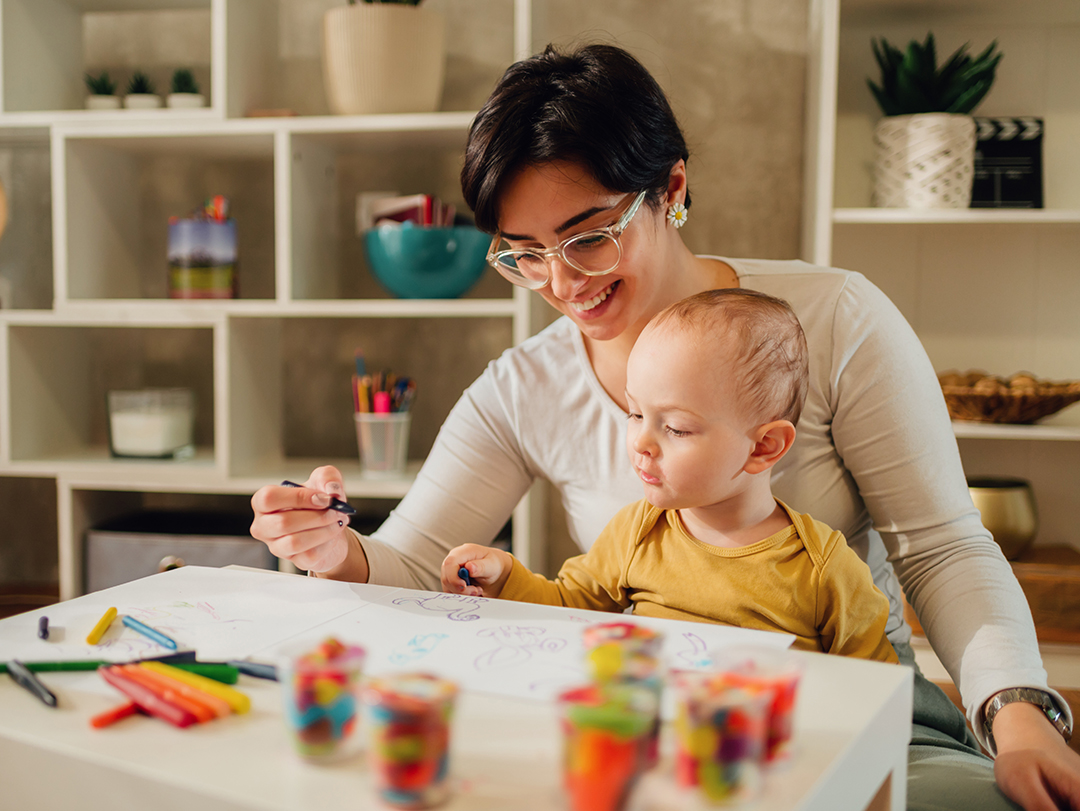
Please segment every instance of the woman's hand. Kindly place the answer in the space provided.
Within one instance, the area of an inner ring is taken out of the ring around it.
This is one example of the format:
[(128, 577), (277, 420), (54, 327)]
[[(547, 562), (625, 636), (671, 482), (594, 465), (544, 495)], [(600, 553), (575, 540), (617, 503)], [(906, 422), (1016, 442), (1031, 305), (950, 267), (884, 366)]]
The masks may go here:
[[(451, 593), (498, 598), (512, 569), (513, 559), (510, 554), (498, 548), (473, 544), (465, 544), (452, 549), (443, 561), (440, 574), (443, 590)], [(467, 569), (473, 585), (467, 585), (458, 573), (461, 568)]]
[(292, 563), (300, 569), (315, 572), (327, 577), (363, 582), (367, 580), (367, 563), (362, 549), (348, 529), (347, 518), (338, 512), (328, 509), (332, 496), (344, 500), (345, 494), (341, 473), (331, 465), (315, 469), (302, 487), (272, 485), (261, 488), (253, 496), (251, 502), (255, 517), (251, 526), (251, 536), (266, 543), (273, 554)]
[(994, 768), (997, 785), (1008, 797), (1028, 811), (1058, 811), (1062, 809), (1080, 810), (1080, 756), (1068, 746), (1040, 709), (1031, 704), (1016, 702), (1002, 707), (993, 720), (994, 737), (998, 752)]

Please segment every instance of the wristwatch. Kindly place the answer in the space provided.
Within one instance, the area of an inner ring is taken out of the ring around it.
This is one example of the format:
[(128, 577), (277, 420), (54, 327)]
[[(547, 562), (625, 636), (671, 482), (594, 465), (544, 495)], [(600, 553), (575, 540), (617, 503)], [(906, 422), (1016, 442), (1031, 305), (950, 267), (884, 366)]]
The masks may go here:
[(1025, 702), (1039, 707), (1057, 730), (1067, 742), (1071, 739), (1072, 727), (1065, 712), (1060, 709), (1050, 694), (1044, 691), (1030, 688), (1012, 688), (1001, 691), (990, 698), (984, 709), (984, 728), (991, 755), (997, 756), (996, 745), (992, 730), (993, 719), (1003, 706), (1014, 702)]

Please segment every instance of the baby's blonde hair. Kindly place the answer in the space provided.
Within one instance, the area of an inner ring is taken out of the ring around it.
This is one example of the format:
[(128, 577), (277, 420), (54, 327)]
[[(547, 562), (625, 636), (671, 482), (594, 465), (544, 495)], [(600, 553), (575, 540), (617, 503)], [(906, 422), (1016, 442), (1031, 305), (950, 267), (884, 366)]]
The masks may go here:
[(717, 338), (724, 340), (730, 371), (740, 395), (740, 405), (761, 424), (777, 420), (788, 420), (797, 423), (805, 401), (808, 384), (808, 349), (801, 325), (787, 301), (757, 291), (730, 288), (705, 291), (672, 304), (655, 316), (649, 324), (650, 328), (670, 325), (698, 332), (702, 339)]

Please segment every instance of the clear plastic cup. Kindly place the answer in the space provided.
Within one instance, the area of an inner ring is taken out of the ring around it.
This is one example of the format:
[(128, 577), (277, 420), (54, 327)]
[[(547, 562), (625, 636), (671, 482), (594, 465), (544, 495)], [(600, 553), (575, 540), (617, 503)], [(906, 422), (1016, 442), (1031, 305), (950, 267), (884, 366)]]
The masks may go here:
[(647, 767), (643, 760), (645, 749), (644, 744), (658, 718), (658, 704), (653, 691), (638, 685), (622, 683), (588, 685), (565, 691), (558, 698), (564, 742), (563, 765), (563, 785), (570, 811), (622, 811), (626, 806), (637, 779)]
[(682, 790), (695, 793), (706, 805), (727, 805), (747, 802), (757, 797), (761, 787), (768, 722), (769, 696), (728, 686), (715, 673), (697, 672), (679, 672), (672, 677), (676, 707), (676, 756), (675, 769), (676, 783)]
[(748, 691), (767, 695), (769, 699), (769, 716), (766, 746), (766, 761), (771, 764), (779, 764), (790, 759), (793, 747), (794, 715), (799, 685), (804, 669), (804, 660), (793, 651), (762, 647), (740, 646), (720, 649), (711, 655), (713, 670), (721, 676), (725, 684)]
[(357, 754), (361, 747), (361, 739), (357, 731), (360, 683), (366, 654), (362, 647), (344, 644), (332, 638), (320, 643), (297, 643), (283, 649), (278, 658), (278, 675), (283, 701), (284, 716), (292, 742), (299, 755), (308, 760), (325, 762), (341, 760)]
[(420, 809), (433, 807), (445, 801), (449, 795), (450, 724), (458, 688), (454, 682), (423, 673), (403, 673), (369, 680), (363, 691), (365, 722), (369, 735), (368, 764), (380, 797), (385, 803), (399, 808)]
[[(637, 624), (626, 622), (610, 622), (588, 626), (583, 632), (583, 644), (585, 649), (586, 667), (591, 679), (599, 684), (619, 683), (634, 684), (645, 688), (654, 694), (659, 706), (663, 687), (661, 652), (664, 637), (661, 633)], [(643, 768), (650, 768), (657, 765), (659, 758), (660, 717), (658, 712), (651, 729), (643, 741)]]
[(367, 478), (389, 478), (401, 476), (405, 473), (411, 420), (411, 414), (407, 412), (377, 413), (364, 412), (354, 414), (362, 475)]

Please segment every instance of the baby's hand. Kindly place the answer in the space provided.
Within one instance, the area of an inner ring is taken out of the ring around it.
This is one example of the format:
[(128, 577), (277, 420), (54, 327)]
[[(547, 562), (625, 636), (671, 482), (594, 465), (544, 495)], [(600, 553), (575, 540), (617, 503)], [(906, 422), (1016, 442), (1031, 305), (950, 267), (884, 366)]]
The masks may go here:
[[(444, 592), (498, 598), (512, 569), (513, 559), (511, 555), (498, 548), (472, 544), (465, 544), (451, 550), (443, 562), (441, 569), (441, 582)], [(464, 579), (459, 576), (459, 571), (462, 567), (468, 571), (472, 585), (467, 585)]]

